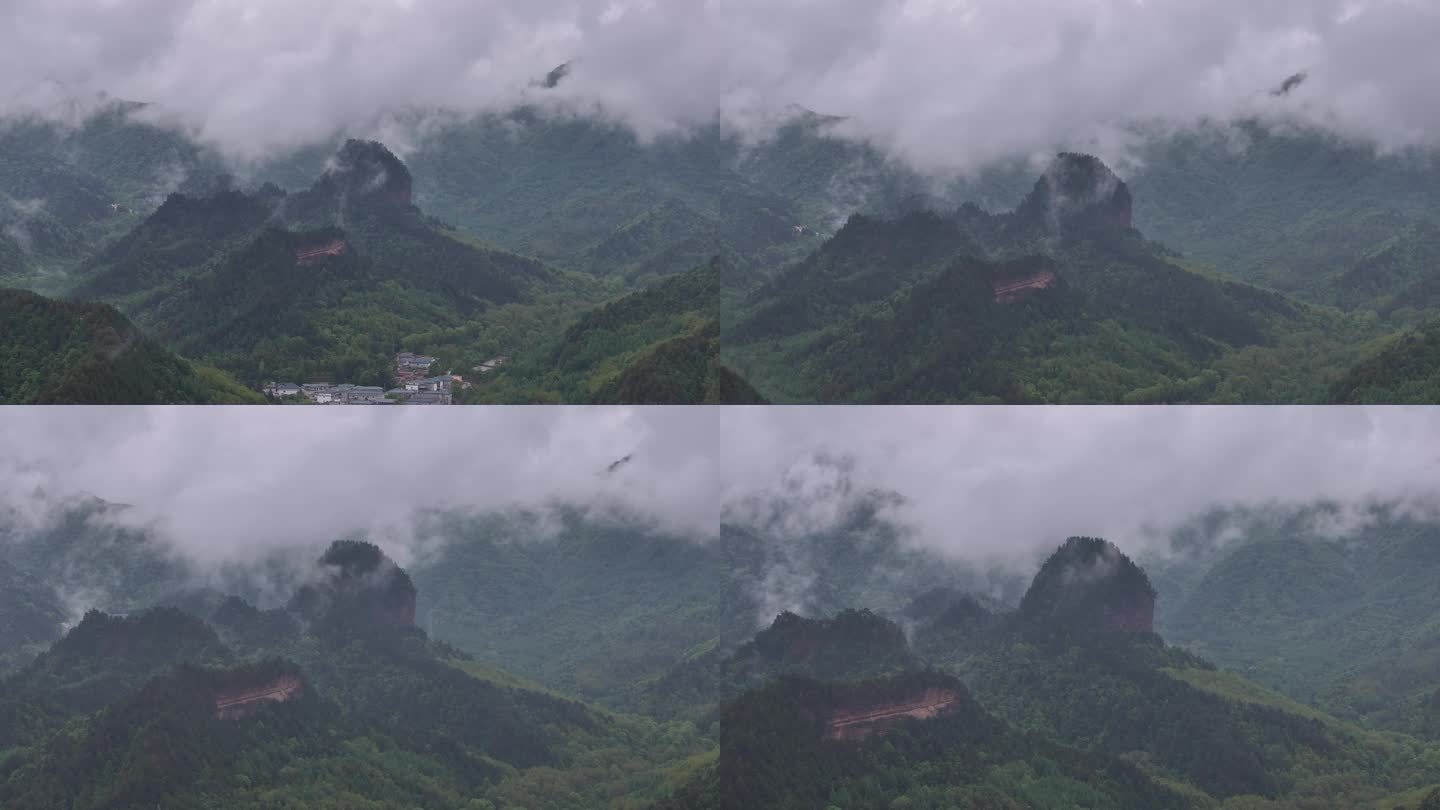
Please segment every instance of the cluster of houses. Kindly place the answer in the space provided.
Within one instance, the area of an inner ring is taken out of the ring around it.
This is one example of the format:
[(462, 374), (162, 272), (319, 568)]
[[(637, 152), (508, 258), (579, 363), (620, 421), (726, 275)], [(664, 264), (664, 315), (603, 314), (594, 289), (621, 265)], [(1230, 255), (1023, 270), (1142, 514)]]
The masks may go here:
[(264, 387), (264, 393), (276, 399), (297, 398), (320, 404), (363, 405), (448, 405), (453, 403), (453, 389), (469, 385), (461, 377), (450, 375), (431, 376), (428, 371), (437, 358), (401, 352), (396, 359), (396, 377), (398, 386), (388, 391), (379, 386), (364, 386), (349, 384), (310, 383), (301, 385), (292, 383), (271, 382)]
[(423, 355), (418, 355), (408, 352), (397, 353), (395, 364), (395, 377), (401, 385), (429, 377), (429, 369), (437, 362), (437, 358)]

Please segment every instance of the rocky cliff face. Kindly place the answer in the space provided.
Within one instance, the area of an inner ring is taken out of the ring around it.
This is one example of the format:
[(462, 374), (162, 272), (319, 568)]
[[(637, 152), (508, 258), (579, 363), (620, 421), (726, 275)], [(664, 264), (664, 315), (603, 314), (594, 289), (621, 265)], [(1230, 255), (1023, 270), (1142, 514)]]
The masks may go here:
[(333, 239), (325, 242), (303, 245), (296, 250), (296, 262), (299, 267), (319, 263), (328, 257), (343, 255), (348, 249), (348, 243), (342, 239)]
[(1016, 303), (1041, 290), (1053, 288), (1059, 284), (1059, 279), (1054, 262), (1045, 257), (1035, 256), (996, 265), (991, 271), (990, 279), (996, 302), (1002, 304)]
[(304, 684), (297, 675), (285, 674), (271, 679), (244, 686), (222, 690), (216, 694), (215, 701), (216, 718), (223, 720), (236, 720), (253, 715), (266, 703), (282, 703), (300, 697), (304, 690)]
[(884, 735), (905, 718), (926, 719), (937, 717), (952, 711), (960, 705), (962, 695), (951, 689), (934, 687), (918, 691), (895, 700), (841, 705), (835, 708), (827, 721), (825, 735), (830, 739), (846, 741), (859, 741), (873, 735)]

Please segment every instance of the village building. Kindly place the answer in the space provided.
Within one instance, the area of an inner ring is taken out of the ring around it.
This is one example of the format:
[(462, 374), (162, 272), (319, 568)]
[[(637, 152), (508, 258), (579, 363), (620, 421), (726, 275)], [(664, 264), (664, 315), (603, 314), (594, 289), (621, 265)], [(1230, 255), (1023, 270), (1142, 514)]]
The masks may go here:
[(453, 403), (449, 392), (422, 392), (412, 392), (401, 404), (410, 405), (449, 405)]
[(367, 403), (385, 399), (385, 392), (383, 388), (378, 386), (351, 386), (344, 394), (344, 403), (351, 404)]
[(380, 386), (368, 386), (349, 383), (333, 384), (322, 382), (315, 382), (298, 385), (290, 383), (270, 382), (262, 389), (266, 394), (277, 397), (302, 396), (318, 404), (362, 405), (367, 404), (452, 404), (452, 388), (469, 386), (462, 377), (450, 374), (431, 376), (429, 370), (438, 360), (433, 357), (404, 352), (396, 355), (396, 386), (388, 391)]
[(454, 381), (452, 377), (443, 375), (427, 378), (419, 381), (417, 390), (423, 392), (448, 392), (450, 391)]

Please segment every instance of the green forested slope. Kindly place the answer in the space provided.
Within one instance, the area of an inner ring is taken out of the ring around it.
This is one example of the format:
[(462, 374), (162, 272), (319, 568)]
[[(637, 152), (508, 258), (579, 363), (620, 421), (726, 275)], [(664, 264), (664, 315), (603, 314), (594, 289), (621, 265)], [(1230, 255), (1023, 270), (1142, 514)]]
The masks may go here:
[(483, 379), (471, 402), (535, 402), (657, 404), (753, 404), (759, 397), (741, 377), (720, 363), (718, 305), (721, 275), (731, 268), (718, 256), (704, 265), (663, 279), (647, 289), (630, 294), (586, 312), (548, 349), (509, 363), (491, 378)]
[(245, 389), (223, 373), (182, 360), (145, 335), (110, 305), (61, 303), (26, 291), (0, 289), (0, 404), (194, 404), (263, 402), (259, 395)]
[(1337, 404), (1440, 404), (1440, 320), (1430, 320), (1412, 330), (1404, 332), (1385, 345), (1374, 355), (1360, 362), (1333, 383), (1330, 389), (1330, 402)]

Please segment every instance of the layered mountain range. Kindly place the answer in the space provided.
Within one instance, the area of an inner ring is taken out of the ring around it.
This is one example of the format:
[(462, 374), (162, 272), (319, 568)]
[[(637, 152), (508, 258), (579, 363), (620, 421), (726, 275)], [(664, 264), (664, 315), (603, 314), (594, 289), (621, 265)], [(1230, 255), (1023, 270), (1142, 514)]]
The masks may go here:
[[(297, 569), (286, 559), (203, 577), (121, 519), (126, 508), (86, 499), (41, 532), (4, 537), (5, 683), (0, 708), (0, 796), (9, 807), (261, 806), (278, 801), (407, 806), (422, 795), (431, 807), (652, 806), (656, 808), (953, 806), (1183, 808), (1419, 807), (1440, 781), (1440, 731), (1433, 708), (1431, 523), (1403, 511), (1379, 511), (1358, 535), (1329, 540), (1318, 528), (1334, 507), (1204, 514), (1144, 557), (1149, 573), (1109, 541), (1068, 538), (1021, 584), (910, 548), (863, 504), (833, 531), (787, 539), (761, 519), (700, 542), (568, 516), (540, 535), (521, 517), (452, 515), (434, 528), (446, 541), (407, 571), (370, 543), (338, 540)], [(770, 593), (804, 566), (810, 593)], [(765, 614), (782, 596), (797, 608)]]
[[(389, 385), (399, 350), (438, 356), (443, 370), (474, 378), (463, 399), (482, 402), (1218, 402), (1433, 401), (1436, 371), (1424, 340), (1438, 317), (1433, 169), (1421, 156), (1382, 156), (1312, 132), (1271, 133), (1257, 123), (1150, 138), (1118, 174), (1092, 156), (1066, 152), (1038, 173), (1017, 161), (955, 182), (921, 176), (867, 146), (833, 136), (834, 119), (801, 111), (761, 143), (747, 143), (714, 127), (645, 143), (618, 125), (527, 109), (433, 126), (401, 159), (377, 143), (318, 144), (230, 175), (217, 155), (133, 117), (139, 107), (122, 105), (69, 130), (32, 122), (1, 128), (0, 282), (49, 295), (112, 303), (167, 350), (224, 370), (252, 389), (271, 379)], [(482, 364), (503, 356), (514, 363), (500, 373)], [(706, 280), (666, 285), (669, 278), (689, 272)]]

